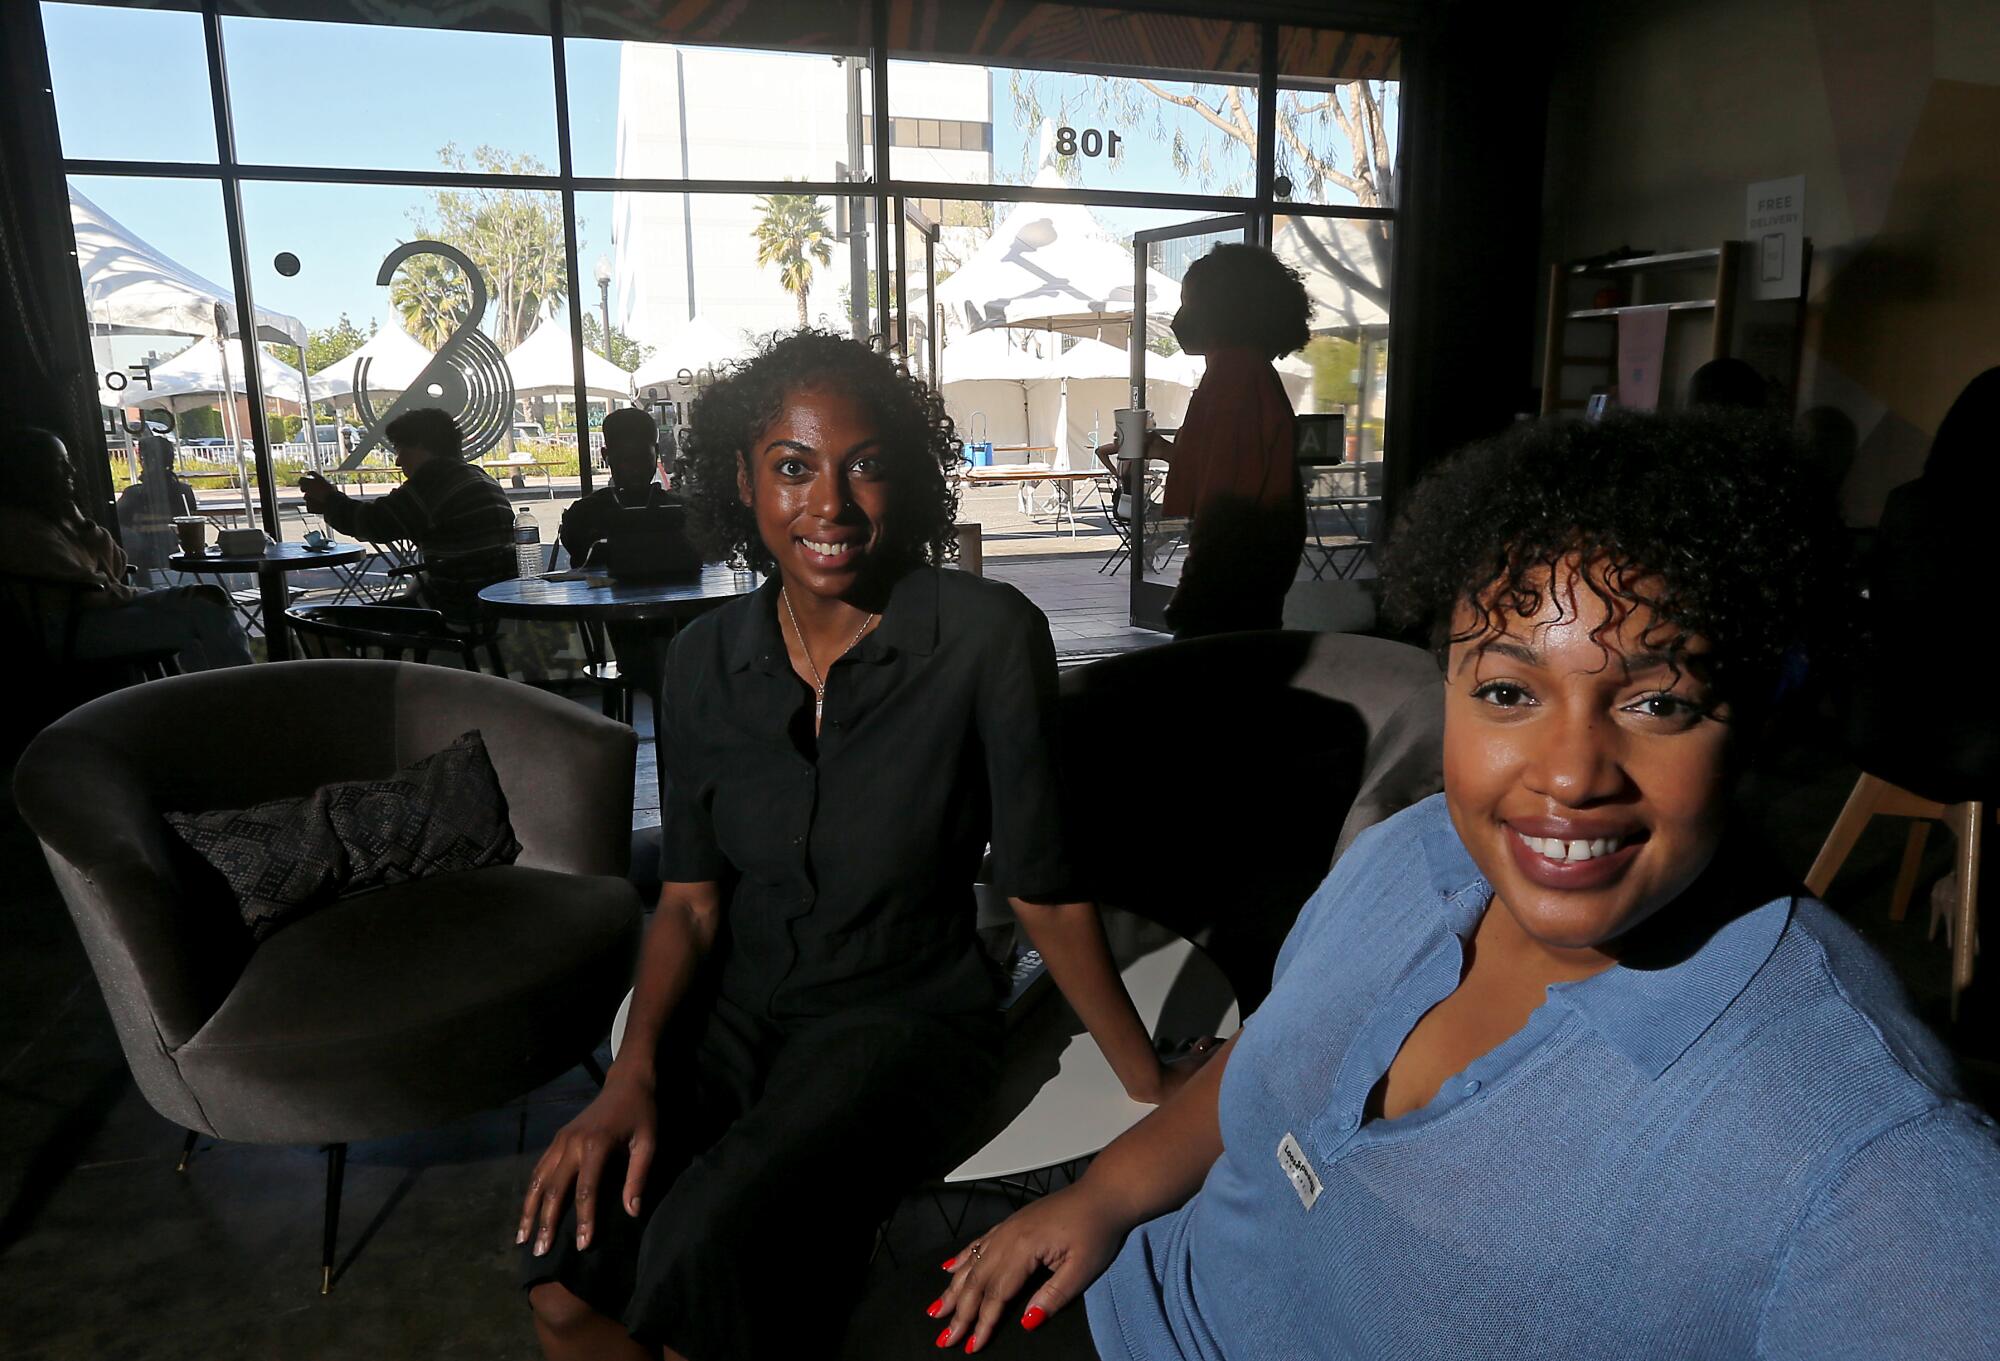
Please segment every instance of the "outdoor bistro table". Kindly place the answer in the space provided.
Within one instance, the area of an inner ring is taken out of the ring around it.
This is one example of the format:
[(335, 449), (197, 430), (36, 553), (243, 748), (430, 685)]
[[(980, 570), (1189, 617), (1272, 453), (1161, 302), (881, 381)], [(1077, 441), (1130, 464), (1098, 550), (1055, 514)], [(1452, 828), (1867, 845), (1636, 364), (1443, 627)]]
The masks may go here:
[(489, 613), (512, 618), (596, 622), (615, 620), (664, 620), (679, 623), (756, 589), (760, 582), (756, 574), (721, 564), (707, 564), (698, 575), (644, 582), (617, 582), (594, 574), (564, 579), (533, 577), (504, 580), (484, 588), (478, 595), (482, 605)]
[(1023, 514), (1032, 512), (1027, 500), (1036, 484), (1049, 482), (1054, 494), (1052, 506), (1058, 527), (1066, 516), (1073, 535), (1076, 527), (1073, 487), (1078, 482), (1094, 482), (1106, 473), (1103, 468), (1059, 470), (1036, 464), (1021, 465), (975, 466), (961, 473), (964, 479), (972, 485), (1012, 484), (1021, 492)]
[(359, 561), (369, 551), (359, 543), (344, 543), (325, 550), (314, 550), (299, 542), (268, 543), (262, 553), (247, 555), (227, 555), (213, 549), (197, 556), (178, 551), (169, 557), (167, 566), (179, 572), (223, 574), (254, 573), (258, 576), (261, 601), (259, 622), (265, 637), (268, 661), (282, 661), (290, 656), (289, 635), (283, 620), (289, 601), (285, 573), (344, 565)]

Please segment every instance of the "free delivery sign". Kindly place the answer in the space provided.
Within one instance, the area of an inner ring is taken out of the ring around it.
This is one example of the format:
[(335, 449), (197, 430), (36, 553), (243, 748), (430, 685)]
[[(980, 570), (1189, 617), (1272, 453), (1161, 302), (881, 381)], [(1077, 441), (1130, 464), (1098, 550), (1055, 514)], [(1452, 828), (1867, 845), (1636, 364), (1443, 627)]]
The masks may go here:
[(1803, 175), (1751, 184), (1747, 193), (1746, 236), (1750, 250), (1749, 266), (1754, 280), (1754, 297), (1759, 300), (1794, 298), (1801, 293), (1805, 179)]

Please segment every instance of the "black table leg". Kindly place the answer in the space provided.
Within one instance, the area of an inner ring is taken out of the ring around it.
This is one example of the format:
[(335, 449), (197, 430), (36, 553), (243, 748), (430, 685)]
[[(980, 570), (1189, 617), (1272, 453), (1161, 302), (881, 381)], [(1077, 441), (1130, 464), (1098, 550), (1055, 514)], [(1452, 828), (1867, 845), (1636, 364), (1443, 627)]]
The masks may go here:
[(281, 661), (289, 658), (288, 632), (283, 617), (289, 603), (289, 595), (284, 572), (267, 567), (258, 572), (261, 596), (262, 624), (267, 646), (267, 661)]

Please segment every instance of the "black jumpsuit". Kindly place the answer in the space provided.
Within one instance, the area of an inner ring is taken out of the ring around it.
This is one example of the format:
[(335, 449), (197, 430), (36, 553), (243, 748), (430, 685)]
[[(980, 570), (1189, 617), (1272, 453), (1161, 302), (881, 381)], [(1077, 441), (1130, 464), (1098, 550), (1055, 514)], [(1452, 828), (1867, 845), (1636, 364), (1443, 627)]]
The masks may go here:
[(526, 1284), (555, 1279), (646, 1342), (668, 1345), (694, 1361), (818, 1354), (836, 1347), (876, 1229), (905, 1191), (960, 1162), (998, 1066), (997, 981), (975, 937), (972, 886), (990, 837), (995, 887), (1011, 896), (1058, 901), (1070, 895), (1055, 782), (1055, 660), (1047, 619), (1013, 588), (954, 571), (917, 568), (897, 582), (877, 627), (828, 672), (823, 731), (812, 737), (812, 694), (791, 670), (779, 624), (776, 582), (688, 627), (671, 648), (661, 706), (660, 759), (665, 777), (662, 870), (666, 882), (721, 881), (729, 907), (699, 995), (684, 1001), (660, 1046), (660, 1145), (636, 1223), (616, 1203), (623, 1168), (606, 1170), (593, 1247), (577, 1253), (567, 1219), (546, 1258), (524, 1258)]

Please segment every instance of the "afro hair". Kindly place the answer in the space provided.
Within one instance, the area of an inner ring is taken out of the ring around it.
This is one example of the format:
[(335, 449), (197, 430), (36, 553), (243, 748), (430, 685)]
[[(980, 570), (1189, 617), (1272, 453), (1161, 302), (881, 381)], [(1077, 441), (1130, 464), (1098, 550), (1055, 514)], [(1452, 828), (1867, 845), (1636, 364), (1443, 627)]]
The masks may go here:
[[(1424, 480), (1394, 535), (1383, 565), (1385, 613), (1403, 625), (1426, 629), (1441, 658), (1450, 644), (1489, 638), (1512, 616), (1533, 617), (1557, 565), (1572, 556), (1594, 568), (1583, 580), (1618, 615), (1634, 607), (1651, 609), (1659, 646), (1715, 686), (1719, 700), (1759, 710), (1801, 678), (1807, 658), (1817, 665), (1842, 661), (1851, 653), (1853, 577), (1846, 540), (1829, 491), (1786, 426), (1771, 417), (1712, 407), (1669, 413), (1614, 413), (1599, 423), (1537, 421), (1456, 454)], [(1688, 645), (1697, 638), (1708, 648), (1697, 662)], [(1452, 629), (1466, 607), (1472, 621)]]

